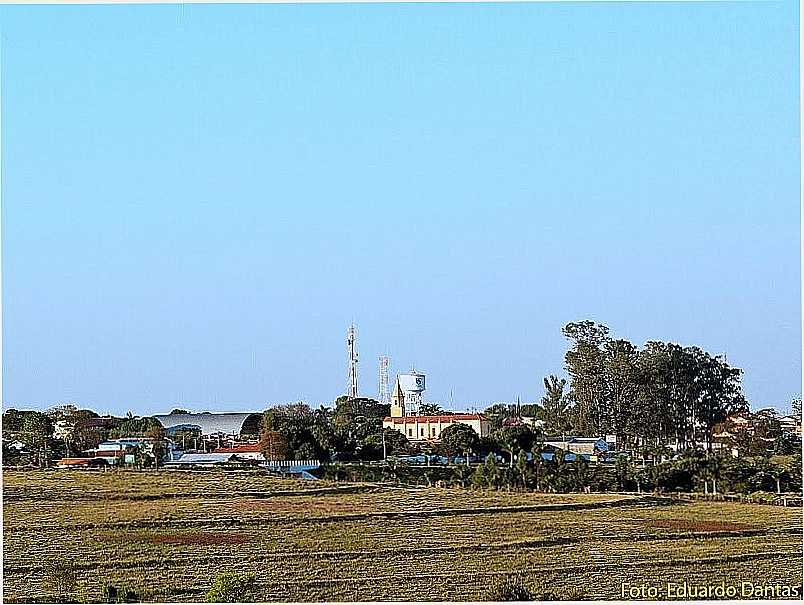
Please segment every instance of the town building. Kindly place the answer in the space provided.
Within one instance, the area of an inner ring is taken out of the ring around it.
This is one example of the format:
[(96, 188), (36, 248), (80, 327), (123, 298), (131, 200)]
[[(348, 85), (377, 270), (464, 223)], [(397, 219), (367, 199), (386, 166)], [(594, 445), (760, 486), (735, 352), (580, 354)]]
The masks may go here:
[(110, 416), (100, 416), (102, 417), (84, 418), (80, 419), (75, 422), (74, 429), (90, 429), (109, 430), (118, 427), (126, 419)]
[(259, 436), (262, 415), (258, 413), (247, 413), (183, 413), (155, 415), (154, 418), (159, 421), (169, 434), (184, 430), (198, 430), (203, 438), (229, 439), (237, 441), (251, 439), (256, 440)]
[[(95, 448), (91, 448), (82, 452), (89, 458), (103, 459), (108, 465), (124, 464), (134, 464), (134, 458), (133, 451), (139, 449), (144, 455), (153, 459), (153, 439), (145, 437), (128, 437), (118, 439), (103, 441)], [(171, 439), (165, 439), (166, 459), (170, 460), (174, 458), (177, 452), (176, 446)]]
[(470, 414), (455, 414), (423, 415), (419, 414), (419, 409), (423, 402), (423, 395), (426, 385), (424, 373), (413, 370), (409, 373), (398, 375), (392, 395), (391, 410), (391, 416), (384, 418), (383, 423), (383, 429), (389, 428), (399, 431), (411, 441), (436, 441), (440, 439), (442, 431), (453, 424), (466, 424), (475, 430), (479, 436), (484, 437), (490, 433), (490, 423), (483, 415), (474, 413)]
[(56, 462), (57, 468), (95, 468), (101, 466), (106, 466), (107, 464), (104, 459), (96, 458), (62, 458)]
[(783, 433), (794, 435), (800, 438), (802, 437), (802, 423), (800, 417), (792, 415), (789, 415), (779, 418), (780, 427)]
[(383, 428), (391, 428), (401, 432), (411, 441), (439, 440), (443, 431), (449, 426), (456, 424), (465, 424), (471, 427), (482, 437), (488, 436), (490, 429), (490, 422), (480, 414), (448, 414), (450, 415), (426, 416), (417, 415), (398, 417), (386, 417), (383, 421)]
[(261, 451), (260, 444), (241, 444), (230, 447), (215, 448), (212, 452), (214, 454), (233, 454), (240, 458), (250, 460), (256, 460), (261, 462), (265, 461), (265, 458)]
[(216, 465), (220, 466), (224, 465), (229, 466), (241, 466), (254, 464), (254, 460), (248, 460), (233, 453), (189, 453), (181, 455), (177, 460), (172, 460), (164, 464), (166, 468), (186, 468), (197, 467), (210, 468)]
[(546, 439), (543, 443), (549, 448), (558, 449), (580, 455), (596, 456), (605, 453), (609, 451), (609, 444), (604, 437), (563, 437), (561, 438)]

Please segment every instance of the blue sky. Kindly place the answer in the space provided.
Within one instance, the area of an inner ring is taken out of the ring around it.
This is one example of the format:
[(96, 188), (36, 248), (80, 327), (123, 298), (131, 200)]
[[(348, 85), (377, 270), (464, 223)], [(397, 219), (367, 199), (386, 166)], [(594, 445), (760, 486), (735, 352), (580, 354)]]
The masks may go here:
[(377, 394), (377, 355), (390, 354), (393, 373), (415, 366), (428, 374), (428, 399), (463, 405), (542, 397), (542, 376), (563, 371), (563, 324), (589, 317), (639, 345), (652, 338), (698, 345), (745, 369), (744, 386), (752, 405), (785, 407), (801, 388), (799, 227), (798, 4), (787, 2), (458, 5), (322, 5), (2, 7), (2, 141), (3, 397), (5, 406), (44, 408), (66, 400), (107, 412), (161, 413), (180, 403), (196, 409), (231, 410), (297, 400), (328, 402), (346, 390), (346, 328), (357, 322), (362, 393)]

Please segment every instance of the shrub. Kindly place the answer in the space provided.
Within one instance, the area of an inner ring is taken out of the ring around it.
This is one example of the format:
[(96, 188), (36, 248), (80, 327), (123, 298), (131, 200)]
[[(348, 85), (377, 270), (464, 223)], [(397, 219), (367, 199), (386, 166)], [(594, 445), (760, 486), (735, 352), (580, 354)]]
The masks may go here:
[(499, 581), (488, 591), (486, 601), (529, 601), (533, 599), (533, 596), (520, 577), (510, 576)]
[(102, 591), (102, 601), (106, 603), (133, 603), (142, 601), (141, 600), (135, 590), (125, 586), (119, 587), (112, 584), (104, 584)]
[(76, 587), (77, 579), (75, 571), (71, 563), (62, 561), (52, 562), (46, 565), (47, 582), (49, 587), (59, 598), (63, 602), (72, 601), (73, 593)]
[(227, 573), (223, 573), (218, 575), (210, 589), (206, 592), (205, 597), (206, 602), (219, 603), (251, 602), (255, 600), (255, 579), (253, 575)]

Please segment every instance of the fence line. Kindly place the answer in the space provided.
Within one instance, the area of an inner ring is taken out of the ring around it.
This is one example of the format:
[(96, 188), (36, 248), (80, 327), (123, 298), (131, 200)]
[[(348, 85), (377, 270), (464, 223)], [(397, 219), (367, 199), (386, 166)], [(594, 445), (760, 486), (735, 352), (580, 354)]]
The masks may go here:
[(261, 466), (274, 469), (290, 469), (303, 467), (306, 468), (316, 468), (322, 465), (319, 460), (309, 459), (311, 460), (272, 460), (263, 462)]

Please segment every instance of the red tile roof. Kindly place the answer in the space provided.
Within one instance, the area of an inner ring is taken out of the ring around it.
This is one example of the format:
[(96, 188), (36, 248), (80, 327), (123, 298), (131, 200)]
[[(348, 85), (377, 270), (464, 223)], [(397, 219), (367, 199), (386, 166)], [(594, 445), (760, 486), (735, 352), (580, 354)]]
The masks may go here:
[(384, 422), (405, 423), (424, 423), (445, 422), (447, 423), (462, 420), (485, 420), (485, 417), (480, 414), (455, 414), (451, 415), (427, 416), (384, 417)]
[(62, 458), (56, 463), (59, 465), (87, 465), (91, 462), (92, 458)]
[(260, 453), (261, 451), (260, 444), (243, 444), (228, 448), (218, 448), (213, 450), (212, 453)]

